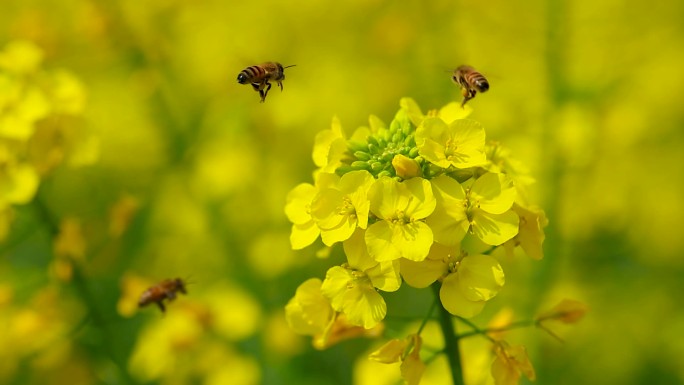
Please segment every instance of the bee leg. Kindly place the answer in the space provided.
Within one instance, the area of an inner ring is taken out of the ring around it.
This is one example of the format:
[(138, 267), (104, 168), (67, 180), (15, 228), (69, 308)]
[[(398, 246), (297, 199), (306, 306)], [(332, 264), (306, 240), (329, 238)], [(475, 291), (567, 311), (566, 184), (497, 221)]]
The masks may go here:
[(470, 100), (475, 97), (476, 93), (476, 91), (472, 89), (464, 89), (463, 94), (464, 98), (461, 105), (461, 108), (464, 108), (465, 104)]
[(261, 84), (257, 83), (251, 83), (252, 86), (255, 91), (259, 92), (261, 88)]
[(278, 81), (277, 83), (281, 90), (282, 93), (283, 90), (283, 86), (282, 81)]
[(165, 306), (164, 306), (162, 301), (157, 301), (159, 302), (156, 302), (162, 313), (165, 313)]
[(261, 101), (262, 103), (265, 102), (265, 99), (268, 93), (271, 88), (271, 83), (267, 82), (266, 82), (263, 84), (267, 86), (265, 90), (259, 92), (262, 98)]

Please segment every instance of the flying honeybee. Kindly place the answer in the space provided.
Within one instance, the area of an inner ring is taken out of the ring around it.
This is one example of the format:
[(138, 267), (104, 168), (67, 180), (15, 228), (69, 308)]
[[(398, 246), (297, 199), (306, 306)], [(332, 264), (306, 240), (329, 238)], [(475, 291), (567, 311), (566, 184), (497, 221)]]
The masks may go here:
[(187, 294), (186, 286), (186, 282), (179, 278), (167, 279), (149, 288), (142, 293), (138, 302), (139, 307), (143, 307), (155, 302), (163, 313), (165, 311), (164, 300), (173, 301), (176, 297), (178, 292), (185, 294)]
[(250, 83), (255, 91), (258, 91), (261, 97), (261, 102), (263, 103), (272, 85), (271, 85), (270, 81), (274, 81), (283, 90), (282, 82), (285, 78), (284, 72), (284, 68), (294, 67), (296, 65), (292, 65), (284, 67), (279, 63), (275, 62), (267, 62), (262, 64), (249, 67), (240, 72), (237, 78), (239, 84), (245, 84)]
[(477, 92), (485, 93), (489, 88), (489, 82), (483, 75), (470, 66), (462, 65), (455, 69), (452, 76), (452, 80), (461, 87), (462, 94), (464, 98), (462, 102), (461, 107), (463, 108), (468, 101), (476, 96)]

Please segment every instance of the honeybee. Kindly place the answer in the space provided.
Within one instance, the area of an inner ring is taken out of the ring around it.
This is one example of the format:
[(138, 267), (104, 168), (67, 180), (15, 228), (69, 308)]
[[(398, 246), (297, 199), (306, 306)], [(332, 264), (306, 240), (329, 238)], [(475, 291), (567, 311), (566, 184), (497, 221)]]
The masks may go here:
[(154, 286), (150, 287), (142, 293), (138, 302), (138, 307), (144, 307), (152, 303), (156, 303), (162, 312), (163, 314), (165, 311), (164, 300), (173, 301), (176, 297), (178, 292), (183, 294), (187, 294), (186, 286), (186, 282), (179, 278), (167, 279)]
[(483, 75), (470, 66), (462, 65), (455, 69), (452, 76), (452, 80), (461, 87), (462, 94), (464, 98), (462, 102), (461, 107), (463, 108), (468, 101), (475, 97), (477, 92), (485, 93), (489, 88), (489, 82)]
[(285, 78), (284, 71), (285, 68), (293, 67), (296, 65), (292, 65), (284, 67), (279, 63), (275, 62), (267, 62), (262, 64), (249, 67), (240, 72), (237, 78), (238, 83), (244, 84), (250, 83), (255, 91), (258, 91), (261, 97), (261, 102), (263, 103), (272, 85), (271, 85), (270, 81), (274, 81), (283, 90), (282, 82)]

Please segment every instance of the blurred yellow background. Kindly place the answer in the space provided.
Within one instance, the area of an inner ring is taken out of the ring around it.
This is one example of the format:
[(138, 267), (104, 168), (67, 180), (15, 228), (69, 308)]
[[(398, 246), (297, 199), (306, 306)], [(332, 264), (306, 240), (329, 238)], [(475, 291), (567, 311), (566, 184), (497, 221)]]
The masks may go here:
[[(684, 215), (684, 108), (684, 2), (677, 0), (629, 3), (618, 1), (405, 1), (355, 0), (343, 2), (281, 1), (244, 2), (209, 0), (88, 1), (4, 0), (0, 17), (0, 50), (18, 42), (30, 42), (44, 52), (40, 67), (50, 72), (66, 71), (79, 82), (68, 91), (84, 96), (82, 112), (66, 126), (85, 128), (86, 155), (40, 172), (40, 185), (33, 201), (0, 211), (0, 237), (4, 223), (11, 223), (0, 247), (0, 384), (325, 384), (376, 383), (364, 377), (365, 355), (374, 341), (351, 341), (320, 353), (286, 327), (282, 308), (300, 283), (310, 277), (322, 277), (330, 262), (316, 258), (317, 247), (292, 252), (288, 239), (290, 228), (282, 209), (289, 189), (311, 179), (313, 138), (337, 115), (348, 132), (365, 123), (371, 112), (389, 123), (401, 97), (411, 96), (427, 111), (462, 97), (447, 72), (461, 64), (472, 64), (488, 77), (492, 89), (469, 102), (490, 138), (509, 146), (537, 180), (532, 195), (549, 217), (543, 261), (504, 261), (508, 285), (474, 322), (483, 325), (502, 307), (514, 308), (515, 318), (524, 319), (566, 297), (584, 301), (592, 310), (581, 323), (560, 332), (566, 342), (562, 345), (538, 330), (515, 331), (509, 339), (527, 345), (540, 384), (683, 384), (684, 318), (679, 294), (684, 288), (684, 234), (679, 226)], [(263, 105), (251, 87), (235, 81), (241, 69), (267, 60), (297, 66), (286, 70), (283, 93), (274, 86)], [(135, 300), (148, 285), (173, 276), (190, 280), (189, 294), (172, 304), (164, 317), (154, 308), (137, 311)], [(424, 295), (407, 288), (408, 294), (387, 297), (395, 315), (421, 317), (425, 312)], [(462, 353), (473, 366), (465, 371), (487, 374), (489, 364), (468, 358), (469, 340)], [(426, 376), (424, 384), (449, 384), (448, 376)]]

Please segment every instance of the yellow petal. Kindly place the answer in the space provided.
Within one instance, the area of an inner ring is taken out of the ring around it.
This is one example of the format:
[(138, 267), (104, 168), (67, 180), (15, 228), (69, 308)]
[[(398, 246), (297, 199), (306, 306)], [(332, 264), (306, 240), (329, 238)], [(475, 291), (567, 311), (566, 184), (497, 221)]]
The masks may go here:
[(405, 339), (392, 339), (385, 344), (381, 347), (369, 355), (369, 359), (382, 363), (388, 364), (392, 363), (399, 362), (402, 355), (407, 346), (408, 341)]
[(440, 290), (440, 300), (445, 309), (452, 314), (466, 318), (472, 317), (480, 313), (485, 305), (486, 301), (471, 301), (466, 298), (462, 292), (457, 274), (449, 274), (443, 281)]

